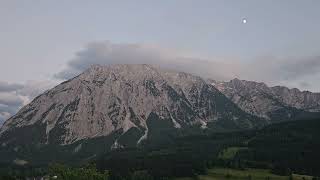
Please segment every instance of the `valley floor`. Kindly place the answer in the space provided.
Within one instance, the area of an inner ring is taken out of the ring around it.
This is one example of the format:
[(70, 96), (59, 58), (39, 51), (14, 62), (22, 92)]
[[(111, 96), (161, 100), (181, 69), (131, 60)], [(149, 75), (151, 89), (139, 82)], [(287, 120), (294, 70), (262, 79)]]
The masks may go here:
[[(193, 179), (202, 180), (290, 180), (290, 176), (282, 176), (276, 175), (271, 173), (270, 170), (262, 169), (252, 169), (240, 170), (225, 168), (212, 168), (214, 169), (209, 169), (207, 175), (200, 175), (195, 178), (188, 177), (186, 178), (177, 178), (174, 180), (195, 180)], [(312, 180), (312, 177), (310, 176), (301, 175), (293, 174), (293, 180)]]

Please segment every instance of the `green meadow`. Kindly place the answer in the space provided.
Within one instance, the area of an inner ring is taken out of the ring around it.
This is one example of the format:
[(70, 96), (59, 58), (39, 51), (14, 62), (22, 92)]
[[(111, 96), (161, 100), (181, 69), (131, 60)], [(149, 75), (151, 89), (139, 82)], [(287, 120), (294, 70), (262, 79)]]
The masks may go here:
[(220, 152), (218, 156), (219, 159), (229, 160), (234, 158), (237, 153), (241, 150), (249, 149), (246, 147), (230, 147), (228, 148), (227, 148)]
[(214, 169), (209, 169), (207, 175), (200, 175), (196, 177), (190, 178), (192, 177), (184, 178), (177, 178), (174, 180), (195, 180), (193, 179), (202, 180), (291, 180), (289, 179), (298, 180), (312, 180), (312, 176), (307, 176), (294, 174), (293, 173), (292, 178), (288, 176), (282, 176), (276, 175), (271, 173), (270, 170), (262, 169), (252, 169), (240, 170), (225, 168), (212, 168)]

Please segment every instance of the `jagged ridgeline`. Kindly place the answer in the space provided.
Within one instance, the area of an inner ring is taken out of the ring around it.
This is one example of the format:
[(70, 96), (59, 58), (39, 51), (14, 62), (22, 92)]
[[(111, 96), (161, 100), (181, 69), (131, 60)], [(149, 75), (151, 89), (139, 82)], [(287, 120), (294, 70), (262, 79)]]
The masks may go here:
[[(64, 82), (34, 99), (31, 103), (24, 107), (15, 115), (5, 122), (0, 131), (0, 161), (11, 162), (18, 159), (30, 162), (46, 162), (54, 160), (76, 160), (91, 159), (100, 154), (118, 148), (135, 147), (148, 142), (154, 143), (168, 140), (174, 134), (193, 132), (199, 132), (204, 130), (225, 131), (258, 128), (278, 120), (288, 120), (301, 114), (313, 114), (305, 109), (290, 105), (289, 103), (279, 102), (284, 108), (273, 108), (274, 103), (265, 104), (272, 106), (267, 113), (253, 100), (241, 97), (237, 100), (238, 91), (224, 91), (210, 80), (205, 80), (197, 76), (181, 72), (176, 72), (164, 70), (148, 65), (118, 65), (100, 66), (96, 65), (90, 68), (78, 76), (74, 78)], [(276, 99), (273, 94), (267, 94), (263, 100)]]
[(291, 89), (285, 87), (279, 86), (269, 87), (264, 83), (260, 83), (252, 81), (241, 80), (237, 79), (234, 79), (228, 82), (219, 82), (212, 80), (208, 80), (208, 82), (215, 86), (222, 93), (235, 103), (244, 111), (253, 115), (266, 119), (272, 123), (275, 122), (293, 120), (308, 119), (312, 119), (320, 117), (320, 93), (314, 93), (307, 91), (301, 91), (295, 88)]
[[(251, 115), (243, 111), (214, 87), (201, 78), (186, 73), (165, 71), (148, 65), (112, 65), (108, 66), (93, 66), (80, 75), (57, 86), (34, 99), (31, 103), (21, 109), (17, 114), (6, 121), (1, 129), (1, 135), (0, 139), (1, 145), (1, 155), (8, 155), (3, 159), (10, 159), (10, 154), (20, 154), (27, 158), (26, 151), (32, 152), (54, 146), (57, 154), (62, 149), (72, 149), (72, 153), (79, 154), (86, 150), (85, 143), (91, 141), (98, 141), (101, 146), (96, 149), (107, 151), (113, 148), (135, 146), (149, 138), (156, 140), (166, 135), (166, 131), (176, 131), (190, 128), (199, 129), (213, 128), (221, 130), (225, 129), (229, 130), (259, 127), (266, 124), (265, 120)], [(88, 157), (97, 154), (87, 154)]]

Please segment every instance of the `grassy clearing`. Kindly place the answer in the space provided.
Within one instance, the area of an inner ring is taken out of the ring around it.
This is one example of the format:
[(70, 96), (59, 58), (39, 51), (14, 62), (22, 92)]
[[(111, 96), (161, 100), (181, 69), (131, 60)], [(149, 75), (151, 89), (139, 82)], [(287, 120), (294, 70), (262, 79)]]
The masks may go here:
[[(289, 176), (281, 176), (275, 175), (270, 172), (270, 170), (262, 169), (254, 169), (238, 170), (226, 168), (214, 168), (208, 170), (208, 174), (206, 175), (201, 175), (196, 178), (190, 178), (192, 177), (186, 178), (178, 178), (175, 180), (192, 180), (196, 179), (201, 180), (250, 180), (248, 179), (255, 180), (290, 180)], [(293, 176), (293, 180), (312, 180), (312, 176), (306, 176), (294, 174)]]
[(226, 160), (231, 159), (233, 159), (235, 155), (236, 155), (238, 151), (248, 149), (247, 147), (231, 147), (227, 148), (220, 152), (218, 158)]
[(296, 180), (312, 180), (313, 177), (312, 176), (302, 175), (297, 174), (293, 174), (293, 179)]
[(220, 179), (251, 179), (249, 178), (256, 180), (265, 180), (269, 177), (270, 179), (281, 180), (286, 180), (289, 178), (285, 176), (280, 176), (272, 174), (269, 170), (261, 169), (255, 169), (239, 170), (224, 168), (215, 168), (208, 171), (208, 177), (214, 177)]

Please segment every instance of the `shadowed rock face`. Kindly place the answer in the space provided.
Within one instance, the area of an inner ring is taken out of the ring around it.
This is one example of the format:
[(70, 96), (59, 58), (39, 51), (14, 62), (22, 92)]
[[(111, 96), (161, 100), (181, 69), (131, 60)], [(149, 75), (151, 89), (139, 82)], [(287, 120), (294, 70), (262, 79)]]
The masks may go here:
[(297, 89), (291, 89), (284, 87), (278, 86), (272, 87), (268, 87), (266, 84), (236, 79), (234, 79), (228, 82), (217, 82), (213, 80), (208, 80), (208, 82), (214, 86), (236, 104), (243, 110), (251, 114), (267, 119), (274, 121), (287, 120), (301, 118), (304, 116), (314, 116), (319, 115), (320, 109), (320, 93), (313, 93), (305, 91), (302, 92)]
[[(37, 144), (52, 144), (67, 145), (82, 140), (93, 138), (104, 137), (117, 133), (114, 139), (113, 147), (121, 147), (126, 142), (132, 145), (152, 136), (153, 131), (159, 134), (161, 128), (181, 129), (192, 126), (201, 128), (220, 127), (227, 129), (237, 129), (257, 127), (266, 124), (265, 120), (245, 113), (213, 86), (199, 77), (184, 73), (166, 71), (146, 65), (112, 65), (108, 66), (93, 66), (82, 74), (57, 86), (34, 99), (30, 104), (24, 107), (14, 116), (5, 122), (0, 132), (0, 142), (6, 144), (14, 143)], [(21, 134), (30, 133), (34, 136), (25, 136), (22, 141)], [(125, 137), (133, 137), (129, 143)]]
[(314, 93), (307, 91), (301, 91), (295, 88), (294, 89), (290, 89), (286, 87), (280, 86), (274, 86), (276, 87), (271, 87), (272, 91), (280, 101), (289, 106), (291, 106), (300, 109), (312, 112), (320, 112), (320, 93)]

